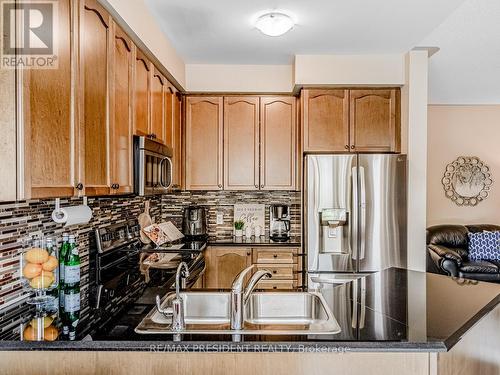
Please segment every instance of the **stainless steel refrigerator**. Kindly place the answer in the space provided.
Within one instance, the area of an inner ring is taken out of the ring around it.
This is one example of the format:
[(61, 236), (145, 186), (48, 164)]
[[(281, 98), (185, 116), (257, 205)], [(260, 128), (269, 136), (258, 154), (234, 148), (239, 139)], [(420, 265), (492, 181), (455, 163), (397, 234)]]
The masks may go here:
[(320, 273), (338, 274), (339, 279), (349, 279), (349, 274), (374, 272), (394, 266), (406, 268), (407, 250), (406, 217), (407, 213), (406, 194), (406, 177), (407, 163), (405, 155), (383, 154), (337, 154), (335, 155), (307, 155), (305, 159), (304, 210), (305, 232), (305, 244), (307, 255), (307, 268), (309, 275)]

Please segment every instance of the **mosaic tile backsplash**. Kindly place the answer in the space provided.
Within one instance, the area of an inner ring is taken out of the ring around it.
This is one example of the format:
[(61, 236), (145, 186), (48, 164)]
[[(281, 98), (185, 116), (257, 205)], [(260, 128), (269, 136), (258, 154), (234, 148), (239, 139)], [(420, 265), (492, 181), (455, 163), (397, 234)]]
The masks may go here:
[[(55, 199), (34, 200), (0, 203), (0, 339), (14, 339), (18, 337), (17, 330), (22, 318), (30, 307), (25, 302), (28, 295), (23, 291), (19, 277), (19, 262), (24, 242), (34, 235), (50, 236), (60, 240), (63, 232), (76, 235), (82, 264), (81, 276), (82, 312), (88, 308), (89, 260), (89, 245), (94, 229), (125, 221), (138, 216), (144, 209), (144, 202), (150, 199), (150, 214), (155, 222), (170, 220), (181, 230), (184, 207), (191, 205), (201, 205), (207, 207), (208, 231), (210, 236), (222, 238), (231, 237), (233, 232), (233, 204), (238, 203), (261, 203), (266, 205), (266, 236), (269, 231), (269, 205), (274, 204), (287, 204), (291, 206), (291, 228), (292, 236), (301, 236), (300, 215), (300, 192), (284, 192), (280, 191), (264, 192), (196, 192), (185, 191), (156, 197), (143, 197), (133, 196), (88, 198), (88, 204), (94, 214), (89, 224), (66, 228), (52, 221), (51, 216), (55, 203)], [(61, 207), (82, 204), (82, 199), (73, 198), (69, 199), (61, 199)], [(223, 212), (223, 224), (216, 225), (217, 212)]]
[[(104, 227), (113, 223), (118, 223), (139, 215), (144, 209), (145, 198), (133, 196), (126, 197), (108, 197), (88, 198), (88, 204), (93, 212), (93, 217), (88, 224), (64, 228), (62, 224), (57, 224), (50, 218), (55, 206), (55, 199), (22, 201), (16, 202), (0, 203), (0, 339), (6, 339), (17, 336), (15, 331), (19, 325), (22, 316), (24, 316), (28, 307), (25, 301), (29, 295), (23, 291), (19, 277), (19, 263), (24, 241), (39, 233), (60, 240), (64, 231), (76, 235), (81, 259), (81, 299), (82, 313), (88, 306), (89, 260), (89, 248), (90, 238), (95, 228)], [(157, 222), (161, 217), (161, 197), (148, 198), (151, 202), (150, 214)], [(78, 205), (82, 204), (82, 199), (61, 199), (61, 206)]]
[[(233, 236), (233, 224), (234, 204), (265, 204), (265, 235), (269, 236), (269, 208), (271, 204), (286, 204), (290, 206), (291, 226), (291, 236), (296, 237), (301, 237), (301, 231), (300, 218), (301, 212), (301, 192), (273, 191), (250, 191), (246, 192), (224, 191), (210, 191), (206, 192), (190, 191), (185, 191), (177, 193), (162, 196), (162, 219), (174, 222), (180, 229), (182, 225), (183, 209), (190, 205), (206, 206), (207, 214), (207, 230), (210, 237), (216, 237), (221, 239), (228, 238)], [(223, 213), (223, 224), (216, 224), (216, 217), (218, 212)]]

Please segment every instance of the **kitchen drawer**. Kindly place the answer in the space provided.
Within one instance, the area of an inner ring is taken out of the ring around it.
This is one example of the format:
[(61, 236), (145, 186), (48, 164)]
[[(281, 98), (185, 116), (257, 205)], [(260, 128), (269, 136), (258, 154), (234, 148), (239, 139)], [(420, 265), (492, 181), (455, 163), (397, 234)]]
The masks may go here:
[(273, 280), (281, 280), (285, 279), (286, 280), (295, 279), (297, 275), (298, 268), (296, 264), (258, 264), (257, 267), (258, 270), (267, 270), (271, 272)]
[(297, 282), (294, 280), (262, 280), (257, 284), (256, 289), (269, 290), (292, 290), (297, 288)]
[(279, 263), (292, 264), (297, 262), (297, 257), (298, 249), (285, 249), (281, 248), (277, 249), (253, 249), (254, 258), (252, 262), (257, 264), (264, 263)]

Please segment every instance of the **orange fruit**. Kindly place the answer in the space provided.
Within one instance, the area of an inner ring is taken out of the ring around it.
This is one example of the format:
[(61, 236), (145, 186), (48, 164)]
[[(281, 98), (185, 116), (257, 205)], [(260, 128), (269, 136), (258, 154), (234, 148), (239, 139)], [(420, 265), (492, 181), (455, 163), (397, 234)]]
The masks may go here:
[(46, 249), (36, 248), (32, 248), (26, 252), (24, 256), (26, 261), (30, 263), (36, 263), (41, 264), (46, 262), (49, 258), (49, 254)]
[(53, 280), (51, 276), (36, 276), (31, 280), (30, 285), (32, 288), (37, 289), (41, 289), (48, 288), (53, 282)]
[(56, 269), (58, 265), (58, 261), (56, 257), (52, 256), (49, 256), (48, 260), (44, 263), (42, 265), (43, 270), (48, 271), (52, 271)]
[(55, 327), (51, 325), (44, 329), (44, 340), (47, 341), (55, 341), (58, 337), (59, 333), (56, 327)]
[(23, 332), (23, 339), (26, 341), (38, 341), (37, 334), (37, 330), (33, 327), (31, 325), (27, 325), (29, 326), (26, 326)]
[(28, 279), (31, 279), (35, 277), (40, 275), (42, 271), (42, 265), (38, 264), (31, 263), (27, 263), (23, 269), (23, 276)]

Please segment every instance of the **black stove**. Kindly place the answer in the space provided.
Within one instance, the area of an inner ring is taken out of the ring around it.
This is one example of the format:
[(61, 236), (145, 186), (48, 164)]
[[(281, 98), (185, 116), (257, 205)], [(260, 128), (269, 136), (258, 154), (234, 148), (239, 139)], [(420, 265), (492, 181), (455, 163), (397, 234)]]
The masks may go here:
[(116, 311), (117, 306), (122, 306), (123, 302), (133, 297), (136, 291), (145, 285), (139, 269), (139, 262), (141, 242), (139, 238), (140, 228), (136, 220), (130, 220), (124, 222), (97, 229), (94, 234), (94, 246), (91, 246), (90, 255), (90, 271), (91, 305), (99, 315), (111, 317)]

